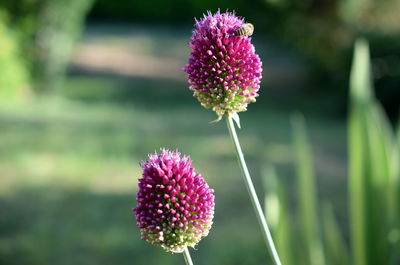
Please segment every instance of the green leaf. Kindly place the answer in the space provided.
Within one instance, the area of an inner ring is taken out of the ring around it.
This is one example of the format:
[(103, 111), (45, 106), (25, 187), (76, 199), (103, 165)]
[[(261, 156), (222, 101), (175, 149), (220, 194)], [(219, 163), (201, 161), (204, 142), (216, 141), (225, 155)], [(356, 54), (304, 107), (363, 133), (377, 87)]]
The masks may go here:
[(353, 109), (350, 114), (348, 127), (349, 127), (348, 137), (349, 159), (349, 207), (351, 238), (353, 257), (353, 265), (366, 265), (367, 260), (366, 253), (366, 221), (367, 217), (366, 212), (366, 199), (367, 193), (365, 171), (363, 166), (365, 163), (365, 155), (363, 133), (364, 131), (361, 113)]
[(352, 104), (364, 104), (368, 103), (373, 95), (373, 89), (371, 79), (371, 69), (369, 55), (369, 47), (367, 41), (363, 39), (358, 39), (355, 44), (354, 56), (350, 76), (350, 92)]
[(294, 260), (295, 260), (293, 248), (293, 235), (291, 227), (293, 224), (289, 221), (291, 220), (290, 216), (284, 187), (276, 173), (274, 166), (266, 166), (263, 171), (263, 177), (264, 187), (266, 192), (264, 202), (266, 218), (269, 225), (270, 225), (276, 246), (281, 259), (282, 264), (287, 265), (295, 265)]
[(350, 84), (350, 94), (349, 141), (349, 189), (351, 229), (351, 237), (353, 253), (353, 264), (362, 265), (389, 264), (393, 244), (388, 238), (397, 225), (398, 203), (398, 184), (399, 180), (398, 157), (398, 150), (395, 144), (392, 128), (383, 110), (374, 97), (372, 91), (373, 90), (370, 72), (370, 63), (368, 45), (365, 40), (357, 40), (355, 47)]
[(317, 217), (317, 195), (315, 185), (315, 178), (312, 160), (311, 147), (307, 135), (305, 123), (303, 116), (298, 113), (292, 117), (293, 136), (295, 160), (297, 169), (297, 176), (299, 188), (299, 201), (300, 207), (301, 229), (305, 249), (308, 257), (307, 264), (316, 265), (320, 265), (325, 264), (325, 260), (322, 245)]
[(291, 228), (292, 225), (287, 202), (284, 186), (280, 179), (279, 179), (273, 166), (266, 166), (263, 170), (263, 180), (265, 192), (264, 203), (265, 213), (267, 221), (271, 228), (275, 243), (283, 265), (295, 265), (294, 261), (295, 259), (293, 255), (293, 232)]
[(326, 255), (330, 265), (345, 265), (350, 264), (350, 258), (348, 250), (335, 217), (332, 205), (326, 202), (323, 205), (323, 224), (324, 236), (326, 247)]

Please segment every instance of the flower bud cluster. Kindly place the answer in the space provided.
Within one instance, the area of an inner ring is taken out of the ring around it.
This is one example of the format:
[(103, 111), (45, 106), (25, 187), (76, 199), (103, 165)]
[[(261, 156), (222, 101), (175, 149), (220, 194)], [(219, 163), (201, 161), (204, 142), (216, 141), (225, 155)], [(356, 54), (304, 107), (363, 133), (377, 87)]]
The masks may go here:
[(141, 234), (143, 239), (155, 245), (160, 246), (167, 251), (177, 253), (183, 252), (186, 246), (194, 247), (201, 239), (207, 235), (211, 227), (214, 213), (214, 197), (213, 192), (200, 174), (196, 174), (194, 168), (191, 168), (191, 162), (190, 157), (186, 156), (180, 157), (180, 153), (162, 149), (160, 154), (150, 154), (148, 160), (141, 163), (143, 174), (141, 179), (139, 179), (139, 190), (137, 193), (137, 200), (139, 204), (133, 208)]
[(246, 111), (248, 104), (256, 101), (262, 75), (262, 64), (259, 57), (255, 52), (255, 48), (251, 43), (251, 38), (246, 35), (238, 35), (236, 30), (244, 24), (243, 19), (238, 17), (233, 13), (222, 13), (218, 12), (214, 14), (209, 13), (200, 20), (196, 22), (189, 44), (192, 50), (187, 64), (183, 69), (188, 75), (188, 80), (194, 95), (205, 108), (212, 108), (220, 118), (225, 114), (231, 114), (243, 111)]

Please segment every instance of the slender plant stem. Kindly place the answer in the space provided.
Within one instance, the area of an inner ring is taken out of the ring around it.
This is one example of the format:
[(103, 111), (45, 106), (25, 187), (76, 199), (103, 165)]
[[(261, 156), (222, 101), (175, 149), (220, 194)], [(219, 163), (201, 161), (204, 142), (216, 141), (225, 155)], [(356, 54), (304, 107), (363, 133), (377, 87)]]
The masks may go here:
[(193, 262), (192, 262), (190, 254), (188, 249), (187, 246), (184, 248), (184, 252), (183, 253), (186, 264), (187, 265), (193, 265)]
[(257, 217), (257, 219), (263, 232), (263, 235), (271, 255), (276, 265), (282, 265), (275, 246), (269, 229), (262, 209), (259, 201), (253, 184), (245, 161), (240, 145), (232, 118), (230, 115), (226, 115), (227, 122), (227, 126), (232, 140), (234, 144), (235, 149), (239, 164), (243, 174), (242, 174), (252, 203)]

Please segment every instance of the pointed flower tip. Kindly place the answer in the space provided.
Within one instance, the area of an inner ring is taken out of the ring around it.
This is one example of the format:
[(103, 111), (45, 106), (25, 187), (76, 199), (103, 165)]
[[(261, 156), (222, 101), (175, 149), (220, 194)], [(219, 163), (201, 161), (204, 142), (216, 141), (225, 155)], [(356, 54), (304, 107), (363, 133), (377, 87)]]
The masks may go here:
[(149, 155), (149, 159), (141, 163), (143, 171), (142, 178), (139, 179), (139, 189), (137, 193), (137, 197), (138, 205), (133, 208), (142, 239), (160, 247), (169, 252), (178, 253), (183, 252), (186, 246), (194, 247), (200, 240), (208, 234), (211, 227), (214, 213), (214, 199), (213, 190), (208, 187), (208, 185), (201, 175), (195, 173), (194, 168), (191, 168), (191, 161), (189, 156), (182, 156), (178, 151), (174, 152), (167, 149), (161, 149), (160, 154), (153, 154)]
[(212, 121), (209, 122), (211, 123), (216, 123), (220, 121), (222, 119), (223, 115), (219, 115), (218, 118)]
[(239, 129), (241, 128), (240, 122), (240, 118), (238, 114), (236, 113), (234, 113), (230, 115), (235, 122), (236, 124)]
[(243, 18), (237, 17), (234, 12), (229, 12), (221, 13), (219, 10), (215, 13), (207, 12), (202, 19), (196, 21), (195, 25), (189, 45), (192, 50), (188, 62), (184, 69), (188, 76), (190, 88), (203, 107), (212, 109), (220, 117), (226, 114), (246, 111), (247, 105), (255, 100), (258, 95), (262, 74), (262, 62), (257, 54), (249, 36), (243, 28), (245, 24)]

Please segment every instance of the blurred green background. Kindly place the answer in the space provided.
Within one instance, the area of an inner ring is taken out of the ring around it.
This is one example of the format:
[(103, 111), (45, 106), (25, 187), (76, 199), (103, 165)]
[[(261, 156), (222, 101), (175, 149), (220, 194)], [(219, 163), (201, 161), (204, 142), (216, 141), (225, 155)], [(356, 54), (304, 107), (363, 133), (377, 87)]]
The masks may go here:
[[(286, 264), (310, 264), (310, 256), (301, 253), (312, 248), (303, 242), (311, 241), (325, 249), (340, 243), (343, 249), (325, 252), (326, 261), (314, 264), (400, 265), (398, 254), (379, 263), (369, 256), (369, 261), (359, 261), (354, 240), (351, 211), (355, 207), (347, 185), (353, 174), (349, 170), (348, 146), (354, 143), (346, 139), (349, 95), (349, 77), (354, 40), (359, 37), (367, 38), (370, 44), (372, 76), (377, 102), (367, 106), (383, 105), (384, 112), (376, 119), (391, 122), (385, 129), (391, 135), (397, 123), (400, 100), (400, 25), (398, 21), (400, 2), (396, 0), (373, 1), (369, 0), (253, 0), (188, 1), (74, 0), (0, 0), (0, 264), (184, 264), (183, 256), (169, 254), (141, 240), (131, 209), (136, 203), (137, 180), (141, 174), (138, 162), (161, 147), (177, 149), (193, 158), (195, 168), (205, 176), (216, 195), (215, 223), (210, 233), (192, 253), (195, 264), (271, 264), (251, 208), (224, 122), (209, 124), (217, 117), (209, 110), (203, 109), (189, 91), (185, 75), (182, 71), (190, 51), (187, 45), (195, 18), (199, 18), (208, 10), (233, 10), (255, 25), (254, 44), (263, 62), (264, 75), (259, 99), (240, 115), (242, 128), (238, 133), (260, 197), (271, 198), (290, 212), (280, 216), (280, 226), (273, 226), (274, 235), (281, 239), (278, 248), (290, 252), (284, 242), (291, 241), (297, 254), (283, 254)], [(366, 225), (377, 233), (361, 242), (372, 244), (373, 240), (390, 238), (389, 253), (399, 253), (399, 230), (375, 223)], [(312, 231), (302, 236), (304, 220), (320, 220), (321, 212), (334, 217), (314, 222), (329, 236), (322, 239)], [(301, 118), (293, 118), (293, 112), (302, 112), (307, 122), (307, 133)], [(397, 199), (390, 199), (388, 203), (394, 207), (393, 212), (398, 215)], [(312, 191), (316, 198), (304, 198), (308, 187), (314, 187)], [(388, 190), (369, 191), (372, 199)], [(292, 132), (300, 132), (296, 144), (292, 145)], [(320, 208), (315, 201), (327, 201), (329, 206)], [(308, 206), (314, 217), (303, 219)], [(302, 134), (307, 134), (310, 142), (302, 143)], [(276, 175), (280, 180), (264, 185)], [(347, 257), (339, 261), (328, 255)], [(375, 134), (374, 139), (386, 139), (380, 134)], [(311, 151), (314, 158), (303, 160)], [(301, 185), (296, 184), (299, 179), (306, 180)], [(368, 216), (380, 216), (377, 211)], [(289, 226), (296, 233), (288, 233)], [(398, 158), (391, 164), (398, 165)]]

